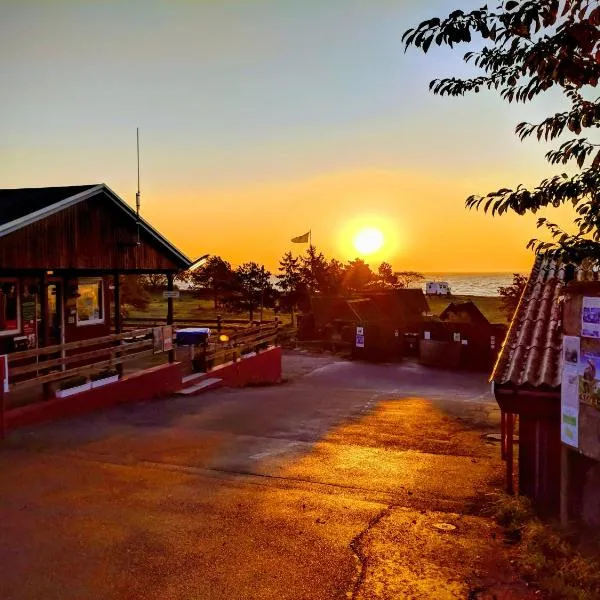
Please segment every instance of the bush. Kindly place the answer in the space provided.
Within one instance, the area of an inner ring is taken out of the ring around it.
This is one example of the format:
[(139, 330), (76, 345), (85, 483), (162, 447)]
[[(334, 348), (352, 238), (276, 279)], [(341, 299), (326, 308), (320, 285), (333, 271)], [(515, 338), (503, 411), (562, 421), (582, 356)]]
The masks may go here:
[(573, 542), (568, 539), (565, 532), (557, 529), (550, 524), (543, 522), (536, 517), (529, 501), (522, 497), (512, 497), (502, 496), (494, 506), (495, 517), (498, 523), (505, 528), (508, 541), (519, 544), (518, 549), (517, 565), (523, 576), (548, 593), (551, 598), (562, 598), (570, 600), (586, 600), (600, 597), (600, 560), (597, 552), (585, 552)]

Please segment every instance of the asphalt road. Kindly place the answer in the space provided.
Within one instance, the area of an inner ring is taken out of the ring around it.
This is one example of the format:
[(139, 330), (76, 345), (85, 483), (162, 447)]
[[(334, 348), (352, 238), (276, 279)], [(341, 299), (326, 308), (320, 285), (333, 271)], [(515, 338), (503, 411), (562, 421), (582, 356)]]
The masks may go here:
[(0, 448), (0, 597), (4, 599), (247, 599), (494, 598), (527, 598), (529, 593), (512, 571), (498, 530), (478, 508), (502, 477), (497, 445), (485, 441), (481, 434), (497, 430), (498, 414), (484, 375), (433, 371), (414, 364), (372, 365), (289, 353), (285, 358), (287, 382), (279, 386), (215, 391), (195, 397), (181, 397), (127, 406), (16, 432)]

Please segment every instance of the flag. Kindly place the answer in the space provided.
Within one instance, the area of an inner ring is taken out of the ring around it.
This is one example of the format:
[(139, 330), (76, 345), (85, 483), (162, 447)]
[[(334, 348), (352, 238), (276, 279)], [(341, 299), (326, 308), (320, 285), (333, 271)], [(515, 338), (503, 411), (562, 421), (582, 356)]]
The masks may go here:
[(309, 241), (310, 236), (310, 232), (308, 232), (300, 236), (292, 238), (290, 242), (297, 243), (308, 243)]

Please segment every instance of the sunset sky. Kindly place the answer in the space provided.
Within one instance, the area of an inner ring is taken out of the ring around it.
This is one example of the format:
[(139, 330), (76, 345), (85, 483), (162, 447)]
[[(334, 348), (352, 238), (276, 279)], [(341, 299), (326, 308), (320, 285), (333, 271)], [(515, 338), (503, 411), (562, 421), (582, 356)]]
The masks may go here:
[(66, 1), (3, 0), (0, 22), (0, 131), (0, 187), (25, 187), (104, 182), (129, 203), (135, 204), (136, 173), (135, 128), (141, 127), (142, 215), (192, 258), (205, 253), (218, 254), (236, 264), (252, 259), (274, 268), (285, 250), (303, 250), (288, 240), (312, 228), (313, 242), (328, 255), (345, 261), (357, 255), (350, 241), (360, 227), (378, 226), (387, 238), (384, 247), (369, 262), (391, 261), (396, 268), (429, 271), (528, 271), (532, 258), (524, 244), (536, 233), (534, 217), (490, 217), (463, 209), (466, 196), (520, 183), (533, 184), (554, 171), (544, 160), (545, 147), (535, 142), (519, 143), (513, 132), (518, 120), (538, 121), (563, 106), (557, 96), (549, 95), (530, 105), (507, 105), (491, 93), (457, 99), (438, 98), (427, 91), (433, 77), (469, 73), (461, 58), (465, 50), (435, 49), (425, 56), (413, 50), (405, 54), (400, 38), (405, 28), (458, 7), (477, 8), (481, 0), (330, 0)]

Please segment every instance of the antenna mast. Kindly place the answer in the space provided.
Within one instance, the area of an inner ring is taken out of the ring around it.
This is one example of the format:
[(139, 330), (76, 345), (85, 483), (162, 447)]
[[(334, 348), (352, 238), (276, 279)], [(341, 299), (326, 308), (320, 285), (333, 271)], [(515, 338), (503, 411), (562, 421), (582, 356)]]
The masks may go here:
[(140, 127), (136, 128), (137, 142), (137, 181), (136, 204), (137, 226), (137, 245), (140, 246), (140, 221), (139, 223), (140, 215), (141, 198), (140, 187), (140, 168), (139, 145), (139, 128)]

